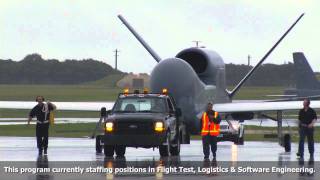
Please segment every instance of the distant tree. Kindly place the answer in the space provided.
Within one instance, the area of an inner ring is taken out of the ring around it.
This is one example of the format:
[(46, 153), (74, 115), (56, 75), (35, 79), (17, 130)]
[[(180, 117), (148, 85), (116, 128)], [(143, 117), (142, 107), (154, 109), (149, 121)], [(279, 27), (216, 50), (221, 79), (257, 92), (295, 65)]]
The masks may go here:
[[(294, 65), (293, 63), (289, 63), (287, 64), (278, 65), (272, 64), (264, 64), (260, 67), (257, 70), (248, 80), (244, 85), (251, 86), (295, 86)], [(252, 68), (252, 66), (243, 65), (227, 64), (226, 65), (226, 72), (227, 84), (230, 85), (236, 85)]]
[(109, 65), (103, 62), (91, 59), (75, 60), (66, 60), (61, 62), (56, 59), (45, 60), (38, 54), (34, 53), (26, 56), (23, 60), (17, 62), (10, 60), (0, 60), (0, 83), (3, 84), (77, 84), (89, 81), (92, 81), (100, 79), (112, 74), (122, 74), (122, 72), (115, 70)]
[[(44, 60), (40, 54), (35, 53), (26, 56), (23, 60), (17, 62), (10, 59), (6, 60), (0, 60), (0, 83), (3, 84), (76, 84), (101, 79), (109, 75), (118, 74), (123, 74), (123, 73), (114, 69), (109, 65), (103, 62), (92, 59), (81, 59), (83, 60), (68, 59), (64, 61), (60, 61), (56, 59), (52, 59)], [(272, 64), (264, 64), (260, 67), (256, 71), (244, 85), (251, 86), (295, 86), (294, 68), (294, 64), (289, 63), (287, 64), (278, 65)], [(252, 67), (253, 66), (230, 64), (226, 64), (226, 75), (227, 85), (234, 86), (249, 72)], [(128, 75), (134, 75), (131, 71)], [(139, 74), (142, 76), (145, 74)]]

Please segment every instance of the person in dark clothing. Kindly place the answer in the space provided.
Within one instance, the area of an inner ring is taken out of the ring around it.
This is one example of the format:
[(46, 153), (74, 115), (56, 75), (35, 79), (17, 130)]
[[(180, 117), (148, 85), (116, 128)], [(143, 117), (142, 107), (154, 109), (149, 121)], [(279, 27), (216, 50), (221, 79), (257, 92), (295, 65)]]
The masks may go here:
[(209, 159), (210, 151), (210, 147), (211, 145), (211, 150), (213, 157), (213, 161), (217, 160), (216, 159), (217, 143), (217, 136), (219, 135), (220, 131), (220, 125), (221, 119), (217, 112), (216, 112), (211, 108), (213, 108), (213, 104), (208, 102), (206, 112), (202, 115), (201, 124), (201, 131), (203, 147), (204, 159), (207, 160)]
[(39, 103), (29, 112), (28, 125), (29, 125), (33, 117), (36, 117), (37, 119), (36, 127), (37, 147), (39, 151), (39, 155), (45, 154), (46, 156), (47, 152), (48, 144), (48, 140), (49, 132), (48, 134), (49, 128), (49, 122), (50, 112), (56, 109), (55, 105), (49, 102), (45, 103), (44, 100), (45, 100), (43, 96), (37, 96), (35, 100)]
[(303, 109), (300, 110), (298, 120), (299, 118), (299, 133), (300, 137), (299, 142), (299, 147), (297, 155), (298, 156), (301, 158), (305, 157), (304, 156), (304, 145), (305, 137), (307, 137), (308, 143), (308, 147), (310, 155), (310, 159), (313, 159), (314, 155), (314, 123), (315, 125), (317, 119), (317, 115), (316, 113), (313, 109), (309, 107), (310, 105), (310, 101), (309, 99), (305, 99), (303, 102)]

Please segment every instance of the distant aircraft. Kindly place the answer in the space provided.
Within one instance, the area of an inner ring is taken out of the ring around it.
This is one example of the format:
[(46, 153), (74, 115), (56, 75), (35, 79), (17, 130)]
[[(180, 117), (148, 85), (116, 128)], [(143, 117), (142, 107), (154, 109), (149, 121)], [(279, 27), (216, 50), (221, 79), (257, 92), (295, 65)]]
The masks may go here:
[(294, 52), (293, 55), (294, 65), (295, 69), (296, 87), (295, 89), (289, 89), (284, 92), (285, 95), (294, 95), (300, 97), (313, 96), (320, 95), (320, 83), (317, 79), (314, 72), (308, 62), (305, 56), (302, 52)]
[(283, 94), (281, 95), (268, 95), (266, 96), (273, 97), (280, 97), (285, 99), (278, 99), (281, 100), (297, 100), (302, 98), (307, 97), (311, 99), (319, 99), (320, 97), (320, 83), (317, 79), (314, 72), (308, 62), (303, 52), (295, 52), (293, 53), (294, 69), (295, 79), (296, 83), (296, 87), (294, 88), (289, 88), (285, 89)]
[[(275, 111), (278, 117), (274, 118), (270, 117), (278, 122), (278, 137), (280, 145), (285, 146), (287, 152), (290, 145), (290, 137), (282, 135), (282, 111), (287, 110), (296, 110), (302, 108), (302, 101), (278, 102), (265, 102), (243, 103), (232, 103), (232, 99), (246, 81), (264, 61), (304, 15), (302, 13), (299, 17), (264, 56), (259, 62), (239, 83), (234, 89), (230, 91), (226, 89), (225, 71), (225, 65), (223, 60), (217, 52), (203, 48), (190, 48), (182, 50), (174, 57), (166, 59), (162, 59), (144, 40), (121, 15), (117, 16), (158, 63), (151, 72), (150, 82), (151, 92), (155, 93), (160, 92), (163, 88), (167, 88), (169, 92), (175, 99), (177, 104), (181, 109), (183, 115), (181, 120), (184, 122), (187, 133), (181, 143), (188, 143), (188, 137), (192, 134), (198, 134), (200, 126), (199, 119), (209, 101), (214, 102), (214, 109), (227, 117), (231, 117), (236, 120), (252, 120), (255, 114), (262, 114), (269, 111)], [(111, 104), (100, 102), (89, 104), (85, 102), (54, 102), (60, 110), (93, 110), (97, 111), (106, 105), (110, 108)], [(26, 103), (20, 102), (20, 104), (13, 102), (0, 102), (0, 108), (26, 108)], [(312, 101), (312, 108), (320, 108), (320, 101)]]

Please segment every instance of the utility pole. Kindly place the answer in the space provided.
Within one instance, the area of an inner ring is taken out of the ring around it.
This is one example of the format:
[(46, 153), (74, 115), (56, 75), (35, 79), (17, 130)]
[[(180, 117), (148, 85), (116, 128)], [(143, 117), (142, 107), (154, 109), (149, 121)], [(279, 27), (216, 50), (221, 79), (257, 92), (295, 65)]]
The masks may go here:
[(114, 53), (115, 51), (115, 70), (117, 70), (117, 64), (118, 52), (121, 52), (117, 49), (115, 49)]
[(251, 56), (249, 54), (247, 58), (248, 58), (248, 66), (250, 66)]
[(194, 42), (196, 44), (196, 48), (199, 48), (199, 43), (202, 41), (197, 40), (193, 40), (195, 41), (191, 41)]

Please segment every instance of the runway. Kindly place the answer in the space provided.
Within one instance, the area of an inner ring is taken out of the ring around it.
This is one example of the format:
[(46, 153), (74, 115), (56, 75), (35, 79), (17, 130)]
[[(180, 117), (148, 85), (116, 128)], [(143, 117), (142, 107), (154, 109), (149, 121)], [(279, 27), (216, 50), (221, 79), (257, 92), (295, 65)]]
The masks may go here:
[[(245, 145), (235, 145), (231, 142), (218, 142), (217, 159), (219, 161), (283, 161), (297, 161), (295, 153), (298, 148), (297, 143), (292, 143), (292, 153), (285, 153), (283, 148), (279, 146), (277, 142), (259, 142), (251, 141), (249, 142), (245, 142)], [(95, 140), (86, 138), (50, 138), (49, 143), (48, 156), (49, 160), (60, 161), (104, 161), (104, 154), (95, 154)], [(36, 161), (38, 156), (36, 146), (36, 139), (32, 137), (0, 137), (0, 161)], [(202, 145), (200, 140), (192, 140), (191, 144), (183, 145), (181, 147), (181, 153), (180, 157), (182, 161), (203, 161)], [(130, 161), (141, 161), (146, 160), (159, 159), (158, 149), (152, 150), (153, 149), (135, 148), (127, 148), (126, 153), (126, 159)], [(316, 151), (320, 150), (320, 144), (316, 142), (315, 147), (316, 150), (315, 155), (315, 161), (320, 160), (320, 153)], [(305, 148), (307, 158), (308, 156), (307, 144)], [(262, 152), (264, 156), (260, 156)]]
[[(265, 166), (271, 163), (276, 165), (290, 163), (297, 165), (296, 153), (297, 147), (297, 143), (292, 143), (292, 153), (285, 153), (283, 148), (279, 146), (276, 142), (245, 142), (245, 145), (235, 145), (230, 142), (221, 142), (218, 144), (217, 159), (217, 164), (234, 164), (241, 163), (253, 165), (258, 163), (258, 166)], [(60, 163), (66, 166), (72, 164), (82, 164), (86, 167), (86, 164), (95, 164), (106, 165), (110, 159), (107, 162), (103, 154), (96, 154), (95, 149), (95, 142), (93, 139), (79, 138), (50, 138), (49, 143), (48, 156), (46, 157), (46, 161), (56, 163), (56, 167)], [(32, 137), (0, 137), (0, 160), (2, 164), (11, 163), (22, 166), (24, 161), (27, 164), (33, 161), (33, 163), (39, 161), (36, 146), (36, 140)], [(181, 155), (178, 157), (173, 157), (168, 161), (178, 161), (182, 164), (191, 165), (203, 164), (202, 143), (198, 140), (194, 140), (188, 145), (182, 145), (181, 150)], [(158, 149), (152, 150), (153, 149), (133, 148), (127, 148), (125, 160), (128, 164), (135, 164), (135, 165), (147, 162), (153, 164), (158, 164), (164, 160), (158, 155)], [(160, 176), (165, 179), (169, 178), (180, 179), (194, 178), (196, 176), (172, 175)], [(315, 162), (320, 160), (319, 152), (320, 146), (318, 142), (315, 146)], [(218, 179), (232, 179), (230, 175), (226, 176), (221, 175)], [(60, 179), (61, 173), (60, 175), (49, 176), (55, 179)], [(101, 179), (101, 175), (90, 178), (93, 179)], [(306, 147), (306, 159), (306, 163), (308, 160), (308, 152)], [(286, 179), (287, 176), (276, 177), (280, 179)], [(147, 176), (147, 178), (155, 179), (156, 176)], [(132, 179), (131, 176), (125, 176), (126, 179)], [(29, 179), (36, 176), (29, 174)], [(19, 179), (19, 175), (15, 174), (17, 176), (11, 176)], [(69, 177), (65, 179), (73, 179), (73, 175)], [(253, 175), (250, 175), (241, 177), (250, 177)], [(291, 174), (288, 178), (288, 180), (292, 178)], [(75, 180), (80, 177), (74, 176)], [(110, 161), (114, 163), (114, 158)], [(292, 174), (295, 178), (297, 174)], [(104, 175), (102, 179), (107, 179)], [(204, 176), (205, 179), (210, 177)], [(265, 174), (267, 179), (269, 176)], [(2, 168), (1, 173), (4, 173)], [(263, 179), (263, 176), (259, 177)]]

